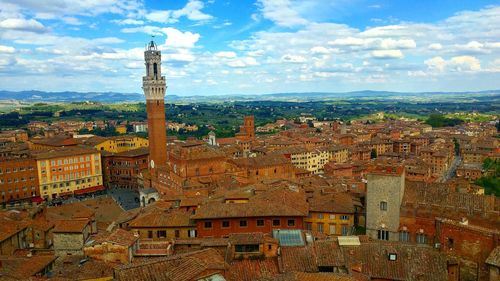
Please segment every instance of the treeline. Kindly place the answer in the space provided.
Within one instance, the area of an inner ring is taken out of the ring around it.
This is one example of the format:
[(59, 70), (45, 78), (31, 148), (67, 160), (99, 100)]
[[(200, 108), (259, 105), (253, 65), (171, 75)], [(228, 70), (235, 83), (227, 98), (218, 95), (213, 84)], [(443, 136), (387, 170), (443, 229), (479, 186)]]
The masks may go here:
[(433, 127), (452, 127), (464, 123), (464, 121), (460, 119), (456, 118), (448, 118), (441, 114), (430, 114), (429, 118), (425, 121), (425, 123), (432, 126)]

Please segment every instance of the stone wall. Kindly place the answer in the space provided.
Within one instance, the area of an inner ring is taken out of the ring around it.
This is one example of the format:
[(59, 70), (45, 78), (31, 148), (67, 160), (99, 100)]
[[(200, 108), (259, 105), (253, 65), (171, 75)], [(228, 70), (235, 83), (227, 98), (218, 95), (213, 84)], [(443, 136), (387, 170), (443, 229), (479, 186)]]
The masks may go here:
[[(404, 191), (404, 184), (405, 178), (404, 174), (383, 174), (368, 174), (367, 179), (366, 214), (367, 214), (366, 223), (367, 235), (373, 239), (377, 239), (377, 230), (382, 229), (389, 231), (389, 240), (394, 241), (399, 241), (398, 232), (399, 228), (400, 208)], [(381, 202), (387, 202), (387, 210), (381, 210), (380, 205)]]

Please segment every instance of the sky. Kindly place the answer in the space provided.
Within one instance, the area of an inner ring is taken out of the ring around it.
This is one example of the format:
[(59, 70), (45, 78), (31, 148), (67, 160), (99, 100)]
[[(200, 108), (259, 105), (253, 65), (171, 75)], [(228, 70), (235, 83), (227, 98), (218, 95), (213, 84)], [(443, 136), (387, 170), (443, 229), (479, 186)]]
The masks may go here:
[(153, 37), (162, 52), (162, 71), (167, 80), (167, 95), (225, 95), (278, 93), (289, 92), (341, 92), (363, 90), (380, 90), (414, 92), (427, 91), (472, 91), (500, 89), (500, 5), (498, 1), (462, 0), (232, 0), (0, 0), (0, 90), (22, 90), (141, 93), (142, 76), (145, 72), (143, 51), (146, 45)]

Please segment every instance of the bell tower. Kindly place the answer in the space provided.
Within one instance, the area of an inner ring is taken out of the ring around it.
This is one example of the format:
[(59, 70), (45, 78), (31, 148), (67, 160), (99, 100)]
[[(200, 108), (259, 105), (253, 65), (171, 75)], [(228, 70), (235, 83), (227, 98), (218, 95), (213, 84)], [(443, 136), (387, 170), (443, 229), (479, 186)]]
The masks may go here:
[(166, 81), (164, 76), (161, 76), (161, 51), (158, 50), (156, 43), (152, 40), (147, 46), (144, 53), (146, 70), (146, 74), (143, 78), (143, 89), (146, 99), (146, 105), (148, 124), (149, 154), (150, 161), (149, 166), (151, 172), (155, 175), (155, 168), (159, 165), (166, 165), (167, 159), (166, 125), (164, 99), (166, 91)]

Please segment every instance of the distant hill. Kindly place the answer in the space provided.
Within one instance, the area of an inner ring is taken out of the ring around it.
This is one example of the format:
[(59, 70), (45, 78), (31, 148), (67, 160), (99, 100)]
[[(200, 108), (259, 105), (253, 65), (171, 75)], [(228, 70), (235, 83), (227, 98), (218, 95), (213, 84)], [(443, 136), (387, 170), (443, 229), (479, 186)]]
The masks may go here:
[[(413, 93), (382, 91), (368, 91), (336, 92), (310, 92), (288, 93), (276, 93), (257, 95), (238, 95), (234, 94), (228, 95), (202, 96), (187, 96), (167, 95), (166, 101), (171, 102), (211, 102), (234, 101), (309, 101), (356, 98), (371, 98), (375, 99), (386, 98), (408, 98), (423, 99), (421, 98), (433, 99), (438, 97), (445, 98), (452, 96), (459, 96), (463, 98), (486, 98), (489, 96), (496, 96), (500, 95), (500, 90), (461, 92), (429, 92)], [(75, 92), (71, 91), (59, 92), (49, 92), (32, 90), (28, 91), (0, 91), (0, 100), (13, 100), (27, 102), (67, 102), (92, 101), (109, 103), (118, 102), (135, 102), (144, 101), (144, 95), (137, 93), (95, 92)]]

